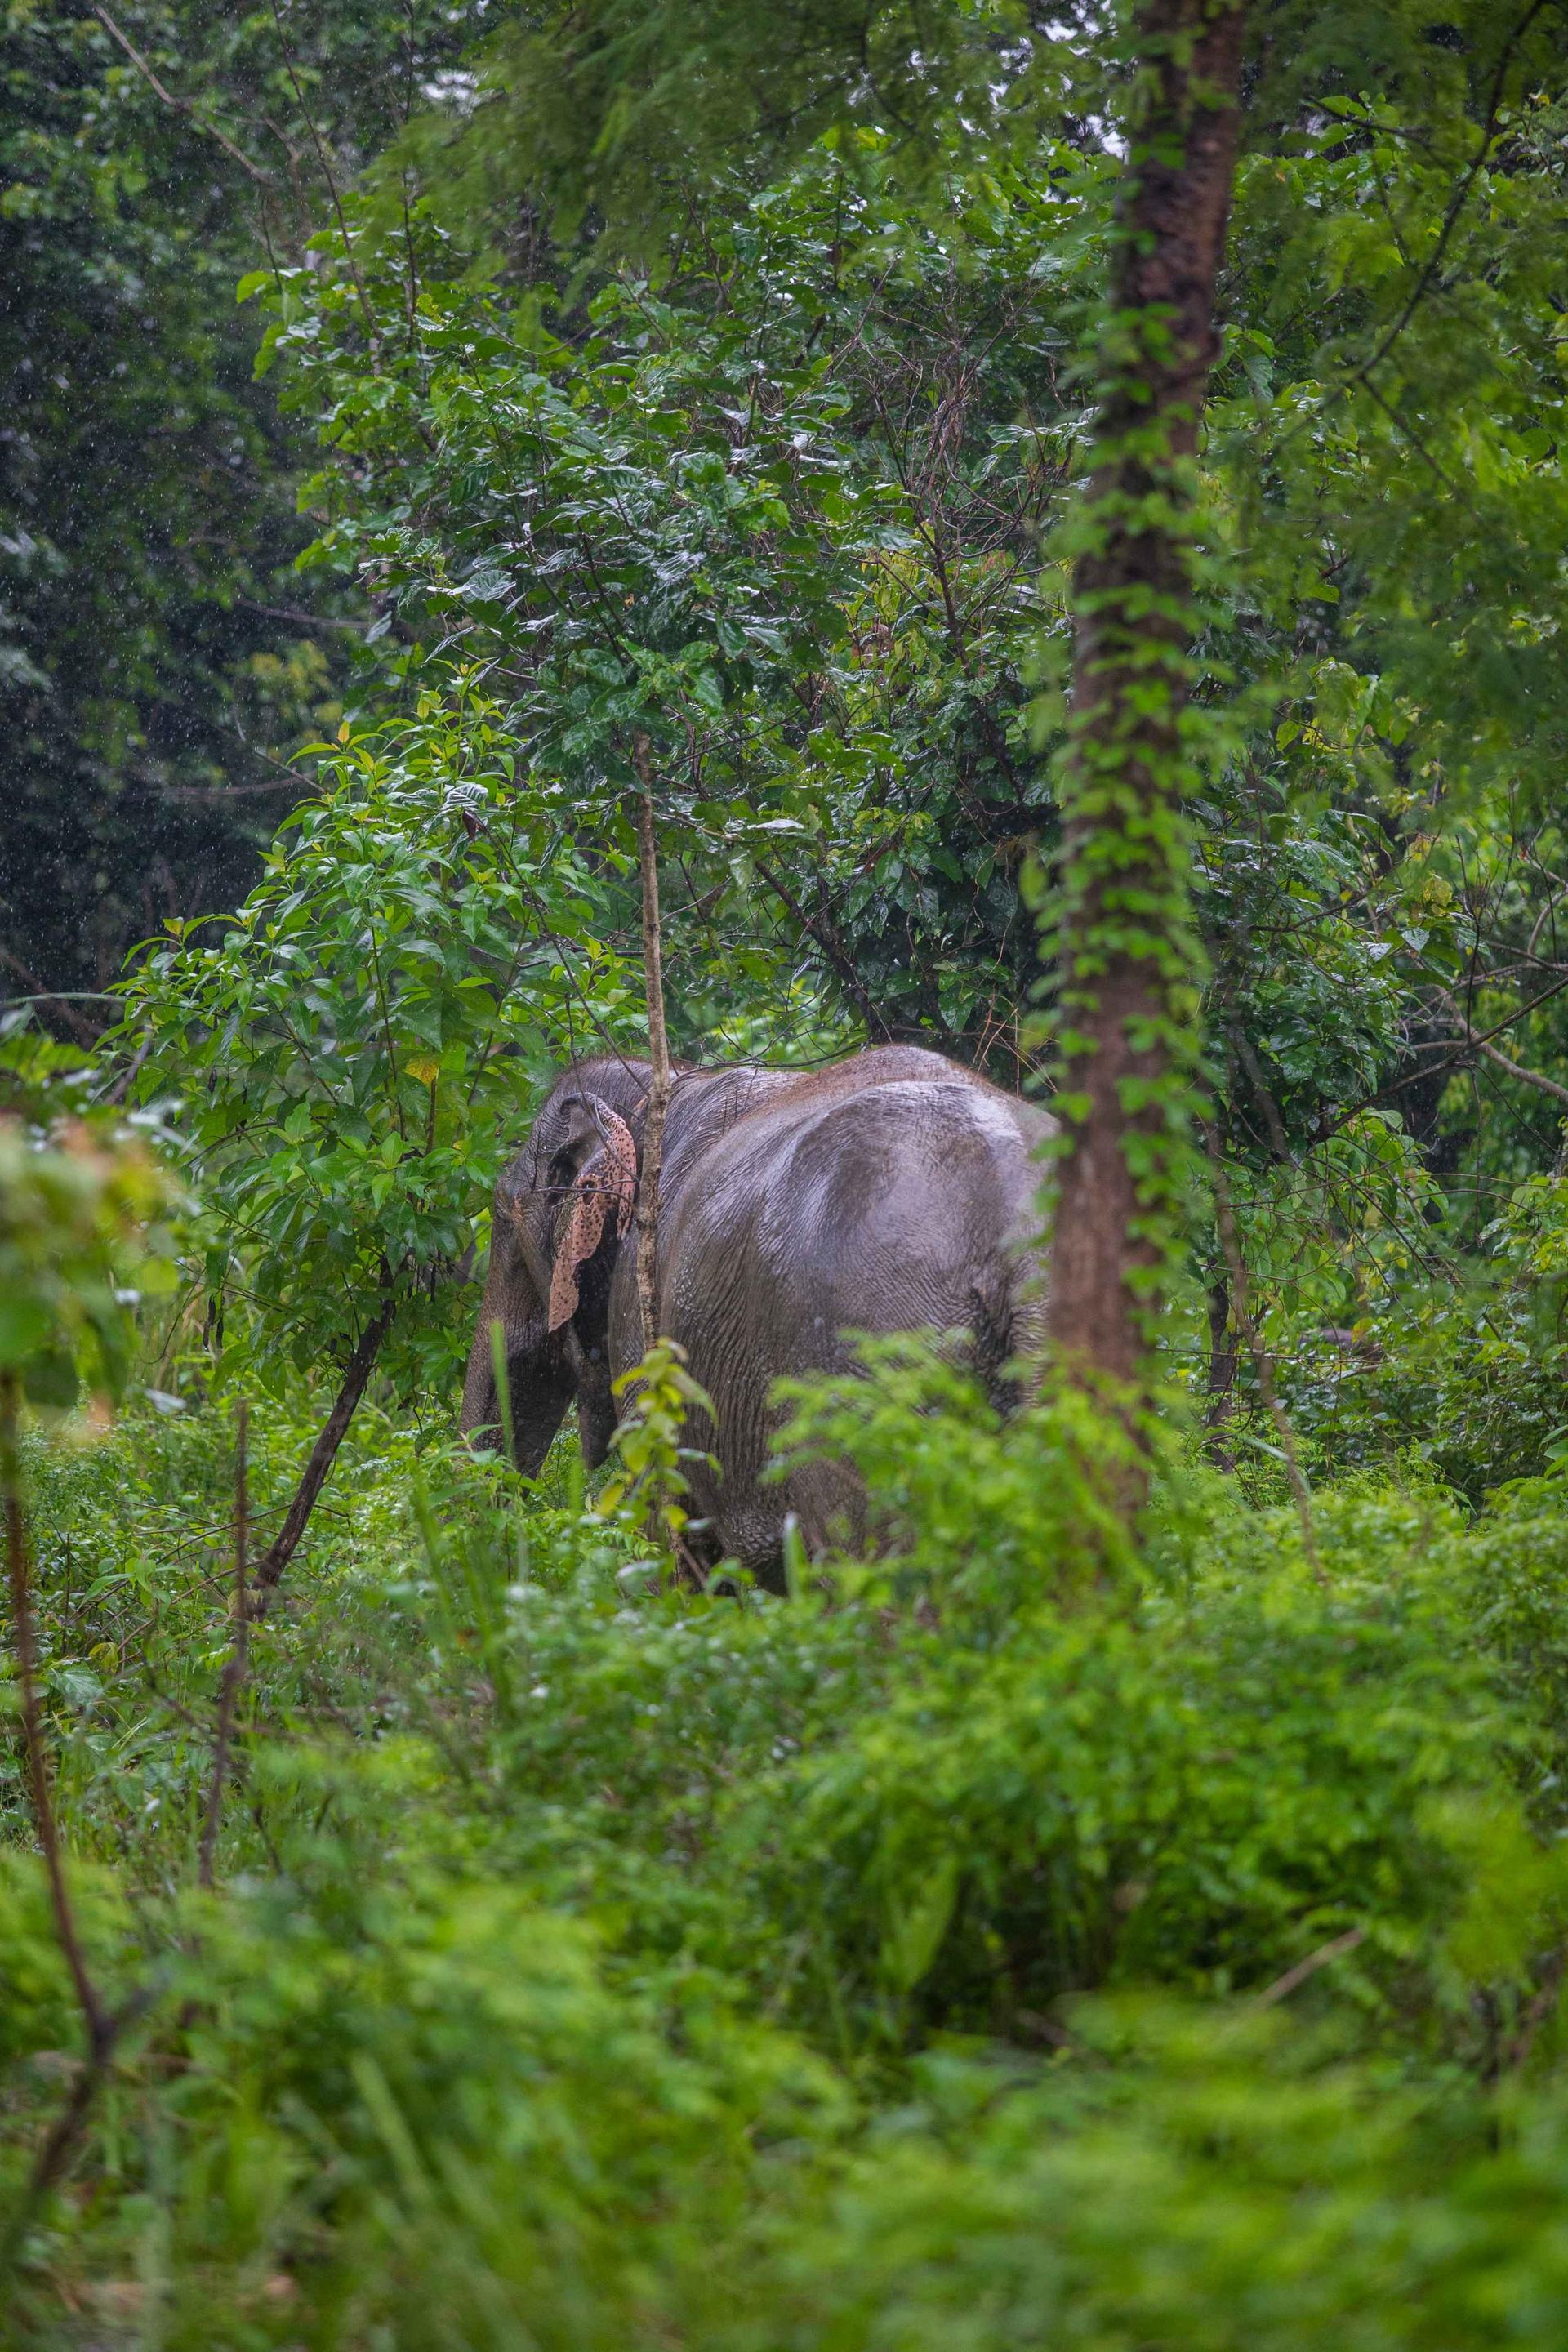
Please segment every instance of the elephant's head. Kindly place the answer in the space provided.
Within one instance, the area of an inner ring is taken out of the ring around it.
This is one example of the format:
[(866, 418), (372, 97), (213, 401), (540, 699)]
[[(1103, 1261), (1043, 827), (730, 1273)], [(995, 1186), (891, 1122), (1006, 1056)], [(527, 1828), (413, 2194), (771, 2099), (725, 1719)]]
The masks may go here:
[(604, 1459), (616, 1422), (606, 1345), (610, 1283), (616, 1253), (632, 1223), (638, 1159), (632, 1127), (647, 1081), (624, 1065), (578, 1073), (561, 1082), (542, 1108), (526, 1144), (501, 1177), (495, 1194), (488, 1279), (465, 1383), (461, 1426), (475, 1443), (494, 1447), (501, 1441), (493, 1329), (500, 1328), (517, 1465), (528, 1475), (536, 1475), (571, 1402), (577, 1399), (584, 1455), (591, 1467)]

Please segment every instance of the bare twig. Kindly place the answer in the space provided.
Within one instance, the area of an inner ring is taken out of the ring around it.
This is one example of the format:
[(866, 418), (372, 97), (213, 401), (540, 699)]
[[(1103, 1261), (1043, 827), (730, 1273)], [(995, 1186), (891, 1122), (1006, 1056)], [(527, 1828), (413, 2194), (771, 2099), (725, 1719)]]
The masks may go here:
[(1326, 1582), (1314, 1525), (1310, 1490), (1300, 1466), (1293, 1428), (1277, 1391), (1272, 1357), (1251, 1314), (1247, 1271), (1238, 1239), (1230, 1189), (1217, 1139), (1213, 1129), (1205, 1123), (1205, 1135), (1213, 1173), (1216, 1222), (1230, 1279), (1232, 1314), (1253, 1358), (1260, 1392), (1276, 1429), (1301, 1529), (1304, 1551), (1317, 1583)]
[(276, 187), (275, 175), (248, 158), (212, 120), (198, 110), (193, 102), (170, 91), (105, 7), (96, 4), (93, 12), (164, 105), (185, 117), (198, 130), (213, 139), (258, 185)]
[(214, 1883), (214, 1860), (231, 1751), (238, 1694), (247, 1673), (248, 1623), (247, 1565), (248, 1516), (247, 1469), (247, 1400), (241, 1395), (237, 1403), (235, 1476), (235, 1555), (232, 1645), (219, 1685), (217, 1725), (199, 1858), (198, 1875), (201, 1885), (210, 1889)]
[[(1559, 907), (1568, 896), (1568, 884), (1557, 884), (1533, 922), (1525, 950), (1527, 958), (1533, 960), (1542, 930), (1551, 922), (1553, 946), (1556, 942), (1554, 917)], [(1547, 878), (1555, 883), (1558, 878), (1548, 872)]]
[(362, 636), (368, 624), (358, 620), (322, 614), (312, 614), (299, 608), (278, 606), (237, 594), (234, 601), (237, 607), (260, 615), (308, 628), (331, 628)]
[(1479, 1035), (1473, 1030), (1455, 1000), (1450, 997), (1446, 1000), (1460, 1023), (1465, 1043), (1516, 1079), (1568, 1105), (1568, 1087), (1542, 1073), (1531, 1070), (1515, 1061), (1489, 1041), (1496, 1031)]
[(89, 991), (51, 992), (45, 988), (38, 976), (8, 949), (0, 944), (0, 960), (24, 981), (34, 993), (25, 998), (5, 1000), (9, 1003), (23, 1003), (58, 1005), (66, 1021), (87, 1045), (95, 1045), (100, 1031), (73, 1009), (78, 1001), (110, 1001), (103, 992)]
[(634, 759), (639, 784), (636, 811), (642, 893), (642, 923), (650, 1070), (650, 1086), (643, 1132), (637, 1211), (638, 1230), (637, 1276), (645, 1354), (658, 1338), (656, 1293), (658, 1198), (665, 1119), (673, 1087), (666, 1028), (662, 968), (662, 937), (658, 889), (656, 825), (647, 736), (639, 732), (634, 740)]
[(1357, 1948), (1365, 1940), (1365, 1929), (1358, 1927), (1346, 1931), (1321, 1947), (1286, 1972), (1256, 1997), (1255, 2007), (1269, 2007), (1287, 1998), (1320, 1969), (1335, 1958)]
[(92, 1099), (117, 1106), (123, 1102), (152, 1051), (154, 1034), (149, 1030), (127, 1066)]

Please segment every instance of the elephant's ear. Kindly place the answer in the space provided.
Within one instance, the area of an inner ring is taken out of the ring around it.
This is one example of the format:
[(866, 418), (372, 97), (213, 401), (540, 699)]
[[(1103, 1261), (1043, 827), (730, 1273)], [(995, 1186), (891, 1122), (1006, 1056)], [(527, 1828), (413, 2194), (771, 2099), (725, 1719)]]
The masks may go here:
[(556, 1223), (547, 1328), (552, 1333), (570, 1321), (578, 1307), (580, 1270), (600, 1245), (607, 1219), (613, 1216), (616, 1238), (623, 1237), (629, 1227), (635, 1204), (637, 1169), (635, 1141), (624, 1119), (595, 1096), (572, 1107), (587, 1116), (574, 1124), (574, 1150), (578, 1139), (588, 1154), (575, 1172)]

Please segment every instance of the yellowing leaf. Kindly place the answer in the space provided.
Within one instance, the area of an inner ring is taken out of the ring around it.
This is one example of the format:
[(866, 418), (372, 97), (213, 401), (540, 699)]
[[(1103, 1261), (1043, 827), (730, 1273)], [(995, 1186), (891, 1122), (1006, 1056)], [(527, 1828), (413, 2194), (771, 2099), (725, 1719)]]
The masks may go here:
[(432, 1055), (418, 1055), (409, 1057), (405, 1066), (409, 1075), (427, 1087), (434, 1087), (439, 1076), (439, 1062)]

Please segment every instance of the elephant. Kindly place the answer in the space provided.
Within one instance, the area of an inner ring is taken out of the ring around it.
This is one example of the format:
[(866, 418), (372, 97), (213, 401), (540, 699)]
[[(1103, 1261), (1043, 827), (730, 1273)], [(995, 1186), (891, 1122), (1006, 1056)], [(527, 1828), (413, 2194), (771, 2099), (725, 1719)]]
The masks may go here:
[[(766, 1589), (783, 1591), (785, 1518), (793, 1514), (809, 1554), (819, 1555), (834, 1533), (863, 1534), (863, 1496), (848, 1465), (817, 1460), (764, 1477), (781, 1416), (769, 1393), (778, 1377), (854, 1369), (854, 1333), (964, 1329), (973, 1363), (1000, 1398), (1007, 1361), (1044, 1339), (1036, 1152), (1056, 1127), (1050, 1115), (931, 1050), (884, 1045), (818, 1068), (676, 1066), (665, 1124), (657, 1222), (656, 1328), (685, 1349), (691, 1373), (714, 1401), (717, 1428), (690, 1428), (688, 1442), (715, 1454), (720, 1472), (689, 1464), (691, 1507), (710, 1559), (735, 1561)], [(488, 1276), (466, 1381), (460, 1423), (473, 1444), (500, 1442), (492, 1326), (501, 1325), (516, 1465), (536, 1475), (570, 1404), (576, 1402), (583, 1454), (590, 1469), (605, 1459), (617, 1419), (611, 1381), (642, 1360), (635, 1208), (650, 1066), (605, 1055), (573, 1065), (560, 1076), (496, 1188)]]

